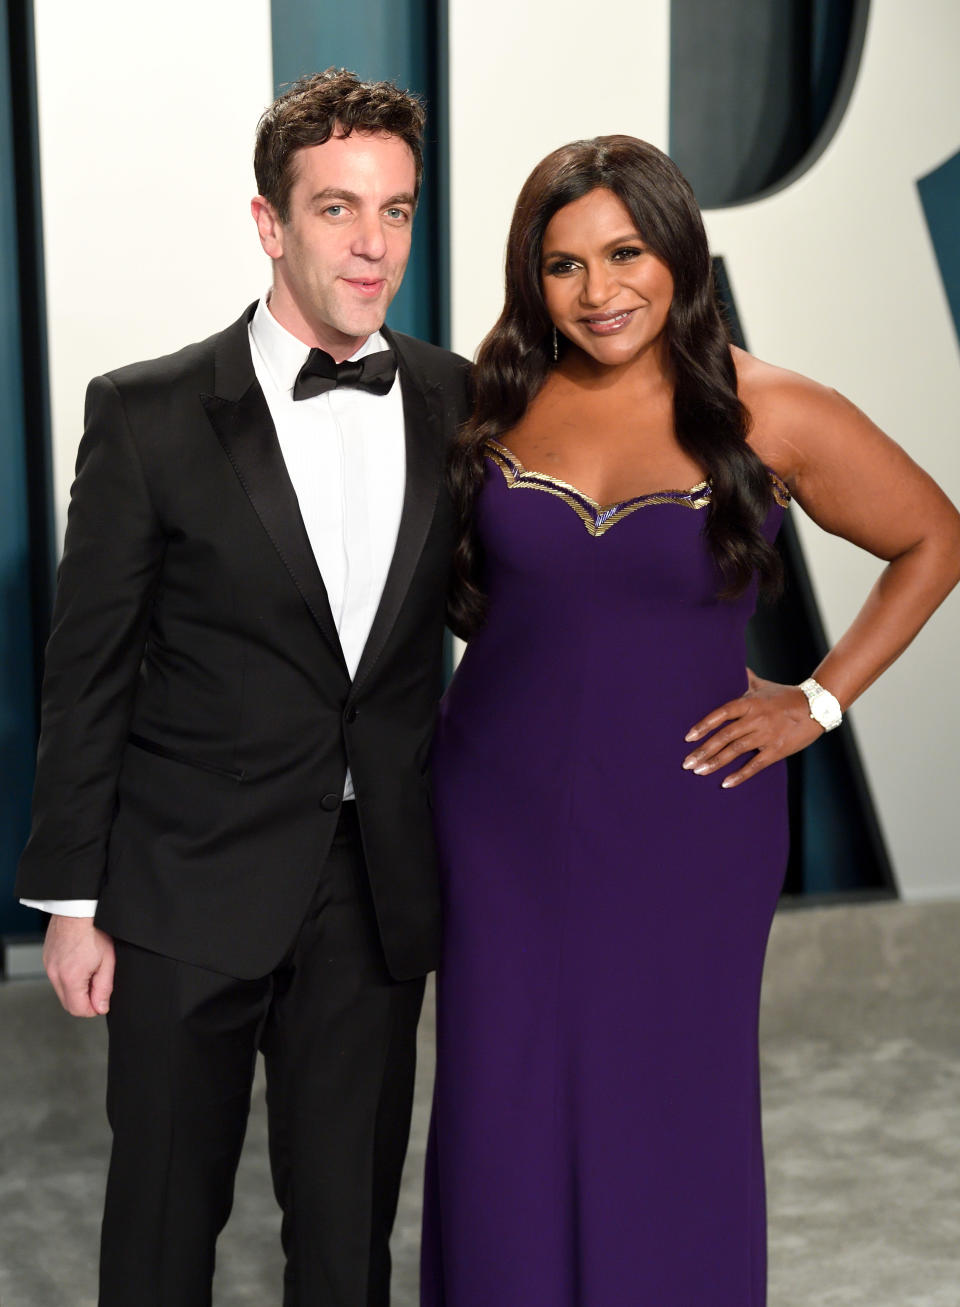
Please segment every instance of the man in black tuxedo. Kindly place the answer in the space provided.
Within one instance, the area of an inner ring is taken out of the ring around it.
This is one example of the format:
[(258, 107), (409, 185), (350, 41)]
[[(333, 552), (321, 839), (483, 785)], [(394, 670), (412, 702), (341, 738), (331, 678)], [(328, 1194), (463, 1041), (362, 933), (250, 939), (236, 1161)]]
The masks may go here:
[(254, 220), (273, 269), (272, 291), (223, 332), (168, 357), (124, 368), (90, 383), (48, 655), (32, 831), (20, 868), (19, 894), (53, 911), (44, 952), (47, 971), (66, 1009), (80, 1016), (109, 1012), (108, 1112), (114, 1136), (101, 1246), (101, 1307), (201, 1307), (210, 1302), (216, 1238), (229, 1213), (258, 1048), (266, 1057), (272, 1171), (283, 1218), (286, 1307), (386, 1307), (389, 1297), (389, 1240), (408, 1135), (422, 978), (438, 961), (438, 907), (427, 759), (442, 670), (444, 607), (454, 536), (454, 512), (442, 480), (447, 444), (466, 411), (466, 361), (381, 326), (405, 270), (421, 173), (422, 107), (395, 87), (333, 70), (296, 82), (263, 116), (256, 136)]

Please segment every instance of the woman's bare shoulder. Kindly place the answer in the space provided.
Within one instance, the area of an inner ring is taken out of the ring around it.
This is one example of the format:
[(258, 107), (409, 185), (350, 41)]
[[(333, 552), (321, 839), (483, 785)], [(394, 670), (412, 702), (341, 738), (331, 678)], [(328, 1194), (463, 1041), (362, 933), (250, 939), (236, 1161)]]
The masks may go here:
[(850, 418), (859, 411), (838, 392), (802, 374), (763, 361), (733, 345), (731, 350), (736, 370), (739, 397), (750, 414), (749, 442), (764, 462), (788, 482), (792, 481), (804, 459), (808, 442), (812, 434)]
[(818, 408), (844, 402), (835, 390), (799, 373), (764, 361), (735, 346), (730, 346), (737, 374), (738, 390), (741, 399), (751, 410), (755, 407), (764, 413), (781, 405)]

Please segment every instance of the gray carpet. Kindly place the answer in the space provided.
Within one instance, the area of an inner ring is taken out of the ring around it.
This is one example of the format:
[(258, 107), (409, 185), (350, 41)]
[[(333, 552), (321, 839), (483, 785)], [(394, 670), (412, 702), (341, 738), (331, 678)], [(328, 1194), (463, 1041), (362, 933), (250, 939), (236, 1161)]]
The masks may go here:
[[(762, 1021), (765, 1129), (770, 1218), (770, 1307), (958, 1307), (960, 1303), (960, 904), (910, 906), (888, 903), (780, 912), (768, 955)], [(3, 1129), (0, 1133), (0, 1304), (4, 1307), (94, 1307), (97, 1234), (108, 1138), (103, 1111), (103, 1024), (73, 1021), (61, 1013), (43, 981), (0, 984)], [(278, 1225), (267, 1169), (262, 1082), (258, 1082), (233, 1215), (219, 1247), (215, 1307), (274, 1307), (279, 1301)], [(413, 1307), (416, 1302), (419, 1189), (432, 1073), (432, 1010), (429, 1002), (423, 1026), (420, 1088), (395, 1243), (394, 1307)], [(623, 1304), (635, 1301), (625, 1285)]]

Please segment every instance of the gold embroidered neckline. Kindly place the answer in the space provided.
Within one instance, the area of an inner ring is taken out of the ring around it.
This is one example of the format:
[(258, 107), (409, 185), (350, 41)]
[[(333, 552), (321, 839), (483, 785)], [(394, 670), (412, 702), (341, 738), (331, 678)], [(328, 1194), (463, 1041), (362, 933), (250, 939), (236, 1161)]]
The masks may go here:
[[(703, 509), (710, 504), (711, 488), (709, 481), (705, 480), (686, 490), (659, 490), (605, 506), (568, 483), (541, 472), (528, 470), (508, 448), (491, 437), (484, 442), (488, 455), (501, 470), (508, 487), (536, 489), (560, 498), (574, 510), (592, 536), (599, 537), (625, 517), (639, 509), (659, 504), (673, 504), (695, 510)], [(790, 501), (790, 493), (784, 481), (768, 468), (774, 497), (779, 506), (786, 508)]]

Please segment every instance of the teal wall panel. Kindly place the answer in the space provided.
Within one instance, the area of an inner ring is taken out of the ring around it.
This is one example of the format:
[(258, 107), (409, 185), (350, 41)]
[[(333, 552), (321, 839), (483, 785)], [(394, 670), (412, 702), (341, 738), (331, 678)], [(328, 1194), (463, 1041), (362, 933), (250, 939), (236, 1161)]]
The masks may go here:
[(394, 328), (440, 344), (447, 344), (445, 293), (447, 254), (445, 186), (444, 26), (445, 6), (441, 0), (355, 0), (348, 6), (325, 0), (272, 0), (272, 28), (274, 81), (277, 92), (300, 76), (332, 66), (348, 68), (365, 80), (387, 79), (422, 96), (428, 112), (424, 186), (416, 216), (411, 257), (403, 286), (392, 305), (386, 321)]
[(960, 339), (960, 150), (939, 167), (918, 181), (917, 185), (959, 343)]
[(0, 559), (0, 829), (0, 934), (36, 929), (38, 914), (19, 908), (13, 896), (16, 863), (27, 835), (35, 748), (34, 674), (30, 542), (22, 352), (18, 230), (14, 148), (14, 121), (11, 91), (8, 0), (0, 0), (0, 297)]

